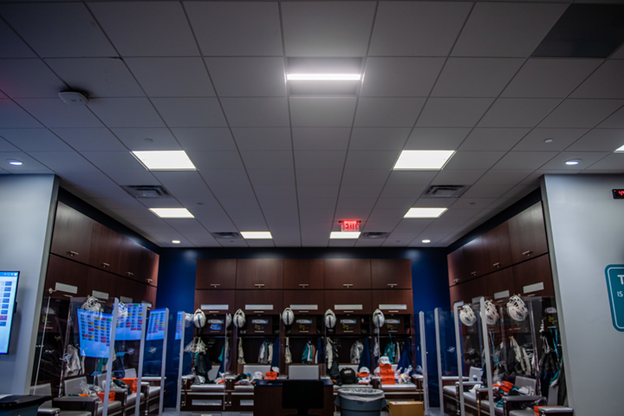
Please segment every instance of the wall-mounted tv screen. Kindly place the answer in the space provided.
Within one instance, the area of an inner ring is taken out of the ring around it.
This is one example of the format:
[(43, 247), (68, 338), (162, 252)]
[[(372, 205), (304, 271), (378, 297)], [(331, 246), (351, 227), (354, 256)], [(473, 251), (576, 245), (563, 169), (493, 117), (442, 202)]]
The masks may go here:
[(9, 349), (12, 323), (15, 310), (17, 289), (18, 284), (19, 272), (13, 271), (0, 271), (0, 354), (7, 354)]

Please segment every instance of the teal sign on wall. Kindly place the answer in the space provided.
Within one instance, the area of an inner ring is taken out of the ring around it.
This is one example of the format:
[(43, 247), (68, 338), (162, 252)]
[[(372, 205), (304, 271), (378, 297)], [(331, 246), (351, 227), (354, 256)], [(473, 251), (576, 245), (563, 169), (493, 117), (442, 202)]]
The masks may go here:
[(605, 270), (608, 291), (610, 302), (613, 325), (619, 331), (624, 332), (624, 265), (608, 265)]

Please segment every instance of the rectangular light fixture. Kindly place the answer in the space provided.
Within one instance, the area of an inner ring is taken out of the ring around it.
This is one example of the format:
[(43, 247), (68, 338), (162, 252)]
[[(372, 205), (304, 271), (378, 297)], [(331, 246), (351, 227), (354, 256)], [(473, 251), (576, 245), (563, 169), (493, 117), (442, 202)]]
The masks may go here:
[(332, 231), (330, 234), (330, 239), (358, 239), (361, 233), (362, 232), (348, 232), (336, 231)]
[(622, 145), (622, 146), (615, 150), (615, 152), (622, 153), (624, 153), (624, 145)]
[(448, 208), (426, 208), (412, 208), (405, 214), (404, 218), (437, 218), (441, 216)]
[(149, 210), (161, 218), (195, 218), (186, 208), (151, 208)]
[(287, 76), (287, 80), (292, 81), (359, 81), (361, 78), (361, 74), (324, 74), (320, 73), (302, 74), (293, 74), (289, 73)]
[(191, 161), (185, 151), (133, 151), (132, 154), (149, 170), (195, 170), (196, 168)]
[(243, 237), (245, 239), (272, 239), (272, 237), (271, 232), (267, 231), (241, 231), (240, 233)]
[(443, 168), (443, 167), (455, 152), (451, 150), (404, 150), (399, 157), (393, 169), (432, 170), (438, 170)]

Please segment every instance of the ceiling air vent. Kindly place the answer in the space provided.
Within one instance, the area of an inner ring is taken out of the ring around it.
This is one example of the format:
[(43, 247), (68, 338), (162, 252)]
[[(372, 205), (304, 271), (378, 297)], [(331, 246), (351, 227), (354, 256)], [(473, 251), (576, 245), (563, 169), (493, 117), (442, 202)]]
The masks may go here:
[(370, 239), (384, 239), (388, 237), (389, 233), (387, 232), (364, 232), (361, 234), (361, 238)]
[(235, 232), (215, 232), (211, 234), (217, 239), (223, 239), (227, 240), (240, 239), (241, 235), (239, 233)]
[(425, 192), (421, 197), (432, 198), (457, 198), (461, 196), (470, 186), (464, 185), (431, 185)]
[(130, 185), (121, 187), (131, 195), (136, 198), (168, 198), (171, 196), (167, 190), (163, 187), (159, 185)]

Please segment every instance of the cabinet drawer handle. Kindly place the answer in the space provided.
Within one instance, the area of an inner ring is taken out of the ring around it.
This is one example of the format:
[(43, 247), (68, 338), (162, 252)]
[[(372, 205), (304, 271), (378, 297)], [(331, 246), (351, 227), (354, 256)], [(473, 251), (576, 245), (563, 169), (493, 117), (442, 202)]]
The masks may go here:
[(299, 284), (298, 286), (304, 288), (306, 288), (310, 285), (308, 284)]
[(72, 250), (66, 252), (72, 257), (75, 256), (77, 256), (80, 254), (78, 252), (74, 251), (70, 251)]
[(533, 252), (530, 250), (528, 250), (524, 252), (523, 251), (522, 255), (527, 256), (528, 256)]
[(392, 288), (396, 287), (397, 286), (399, 285), (395, 283), (388, 283), (387, 285)]
[(134, 273), (130, 272), (127, 272), (127, 274), (129, 277), (134, 276)]
[(215, 288), (220, 286), (220, 284), (210, 284), (210, 286)]
[(218, 311), (208, 311), (208, 313), (213, 314), (217, 314), (220, 312)]
[(102, 265), (103, 268), (110, 267), (110, 264), (109, 263), (103, 262)]
[(345, 311), (347, 310), (343, 311), (345, 313), (352, 313), (355, 311)]
[(498, 268), (500, 267), (500, 262), (497, 262), (492, 265), (492, 266)]
[(265, 286), (265, 284), (259, 283), (255, 284), (254, 285), (254, 286), (260, 288)]
[(263, 311), (253, 311), (253, 313), (258, 314), (262, 314), (265, 312)]
[(459, 282), (459, 279), (454, 279), (454, 282), (457, 283)]
[(391, 313), (397, 313), (400, 311), (396, 310), (391, 310), (387, 312)]
[(470, 274), (473, 276), (476, 276), (477, 274), (477, 272), (476, 271), (472, 271)]
[(298, 311), (298, 313), (309, 313), (309, 311), (305, 311), (301, 310), (303, 311)]
[(146, 279), (147, 282), (150, 283), (154, 280), (152, 279)]
[(343, 284), (343, 287), (349, 288), (353, 287), (353, 284), (345, 284), (347, 283)]

